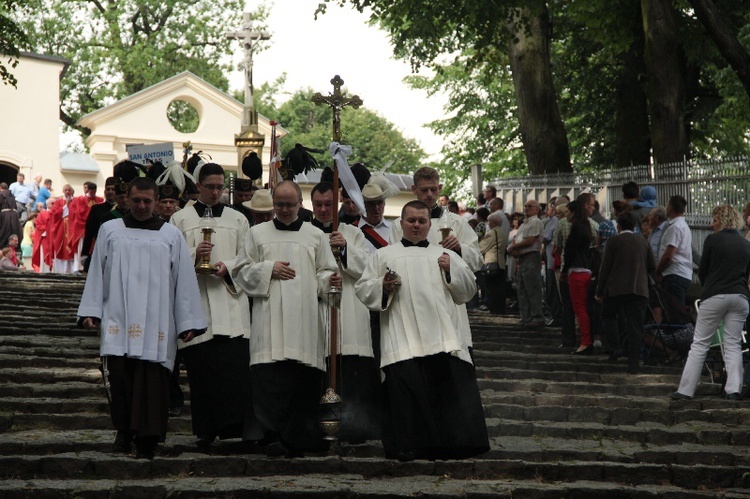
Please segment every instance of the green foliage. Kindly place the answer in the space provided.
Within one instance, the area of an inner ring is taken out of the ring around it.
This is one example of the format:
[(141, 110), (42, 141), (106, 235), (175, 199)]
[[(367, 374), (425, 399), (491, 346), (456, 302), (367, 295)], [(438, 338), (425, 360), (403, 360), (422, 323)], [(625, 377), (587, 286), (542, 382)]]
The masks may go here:
[[(31, 45), (36, 52), (64, 57), (73, 61), (61, 84), (63, 122), (71, 126), (84, 115), (116, 100), (125, 97), (184, 71), (190, 71), (225, 92), (228, 87), (227, 73), (233, 68), (226, 61), (232, 50), (224, 34), (228, 29), (240, 26), (244, 3), (240, 0), (65, 0), (27, 0), (18, 11), (17, 21), (30, 36)], [(261, 8), (254, 16), (262, 22), (266, 12)]]
[[(381, 116), (363, 106), (358, 109), (344, 108), (341, 113), (341, 144), (352, 145), (353, 153), (349, 159), (349, 163), (362, 162), (372, 169), (380, 169), (392, 159), (395, 163), (387, 170), (392, 173), (409, 173), (421, 166), (426, 156), (415, 140), (403, 137), (394, 125)], [(284, 76), (275, 82), (261, 85), (255, 92), (255, 106), (259, 113), (279, 123), (289, 134), (282, 139), (281, 147), (283, 156), (298, 143), (310, 148), (323, 149), (324, 153), (314, 155), (321, 165), (330, 165), (331, 157), (327, 148), (332, 139), (332, 110), (326, 106), (317, 106), (310, 100), (315, 91), (309, 89), (300, 89), (282, 104), (277, 105), (284, 81)]]
[(12, 11), (17, 7), (17, 0), (0, 0), (0, 83), (15, 86), (17, 85), (17, 80), (11, 72), (18, 64), (18, 58), (21, 50), (28, 48), (28, 39), (21, 27), (11, 16)]

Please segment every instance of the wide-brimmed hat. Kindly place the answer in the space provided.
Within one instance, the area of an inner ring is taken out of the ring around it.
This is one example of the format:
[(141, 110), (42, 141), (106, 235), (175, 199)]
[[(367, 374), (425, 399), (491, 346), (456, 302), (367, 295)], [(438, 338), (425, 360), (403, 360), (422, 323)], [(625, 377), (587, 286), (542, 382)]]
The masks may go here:
[(273, 200), (270, 191), (266, 189), (258, 189), (255, 193), (250, 201), (243, 202), (242, 205), (254, 212), (263, 213), (268, 213), (273, 211)]
[(385, 177), (385, 175), (379, 172), (375, 172), (370, 177), (362, 190), (362, 196), (365, 201), (382, 201), (397, 194), (401, 191), (396, 185)]

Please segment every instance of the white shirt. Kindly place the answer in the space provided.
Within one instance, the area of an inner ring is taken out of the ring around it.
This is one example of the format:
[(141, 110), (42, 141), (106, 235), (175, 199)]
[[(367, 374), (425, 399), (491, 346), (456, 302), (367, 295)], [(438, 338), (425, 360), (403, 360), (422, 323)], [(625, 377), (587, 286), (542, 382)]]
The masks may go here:
[(667, 225), (661, 238), (659, 250), (659, 261), (664, 254), (668, 246), (673, 246), (675, 250), (671, 263), (662, 273), (664, 275), (677, 275), (684, 278), (692, 280), (693, 273), (692, 256), (692, 237), (690, 229), (683, 216), (679, 216), (670, 220)]
[[(360, 231), (366, 226), (373, 227), (378, 234), (384, 241), (389, 242), (389, 239), (391, 231), (391, 223), (384, 218), (381, 221), (381, 222), (374, 226), (365, 221), (364, 218), (360, 218), (358, 226)], [(378, 249), (365, 237), (365, 245), (369, 254), (374, 253)]]

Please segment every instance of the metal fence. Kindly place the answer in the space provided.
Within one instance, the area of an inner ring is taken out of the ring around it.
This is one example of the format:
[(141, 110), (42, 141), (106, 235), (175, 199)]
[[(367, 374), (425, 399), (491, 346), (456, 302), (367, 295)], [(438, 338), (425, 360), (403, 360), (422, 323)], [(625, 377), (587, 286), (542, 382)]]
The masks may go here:
[(700, 254), (706, 236), (711, 232), (711, 210), (719, 204), (731, 204), (741, 212), (744, 206), (750, 199), (750, 160), (744, 156), (711, 161), (694, 160), (675, 163), (652, 165), (643, 165), (586, 173), (555, 174), (508, 178), (498, 178), (491, 182), (498, 189), (498, 196), (505, 200), (505, 212), (523, 212), (523, 204), (528, 199), (534, 199), (541, 203), (545, 203), (554, 196), (567, 195), (572, 199), (583, 192), (592, 192), (600, 203), (602, 213), (606, 218), (609, 214), (614, 200), (623, 198), (621, 188), (624, 183), (634, 181), (642, 188), (648, 185), (655, 187), (657, 194), (657, 204), (663, 206), (672, 195), (680, 194), (687, 200), (686, 219), (692, 230), (694, 247)]

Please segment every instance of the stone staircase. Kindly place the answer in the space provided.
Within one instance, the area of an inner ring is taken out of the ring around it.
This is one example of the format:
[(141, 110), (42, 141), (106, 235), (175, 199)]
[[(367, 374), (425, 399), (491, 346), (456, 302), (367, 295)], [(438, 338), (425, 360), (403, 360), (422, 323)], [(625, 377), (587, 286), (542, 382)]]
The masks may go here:
[(261, 449), (236, 441), (218, 442), (204, 453), (195, 446), (190, 430), (189, 402), (182, 416), (170, 419), (170, 433), (152, 462), (109, 453), (114, 436), (98, 367), (98, 337), (75, 326), (74, 318), (84, 279), (51, 275), (0, 275), (0, 498), (136, 497), (140, 498), (289, 497), (351, 498), (356, 497), (588, 497), (747, 497), (750, 493), (750, 402), (730, 402), (719, 397), (719, 387), (705, 384), (692, 401), (671, 401), (666, 395), (676, 388), (680, 367), (644, 366), (640, 375), (627, 376), (625, 360), (609, 364), (602, 355), (581, 358), (558, 350), (559, 330), (524, 331), (516, 329), (514, 318), (472, 314), (477, 372), (491, 438), (491, 451), (479, 458), (462, 461), (418, 461), (403, 463), (384, 459), (379, 442), (342, 447), (327, 455), (311, 455), (300, 459), (267, 458)]

